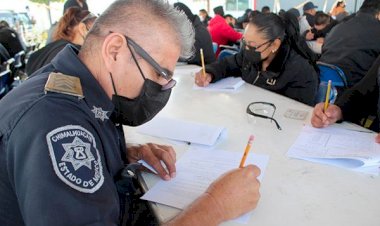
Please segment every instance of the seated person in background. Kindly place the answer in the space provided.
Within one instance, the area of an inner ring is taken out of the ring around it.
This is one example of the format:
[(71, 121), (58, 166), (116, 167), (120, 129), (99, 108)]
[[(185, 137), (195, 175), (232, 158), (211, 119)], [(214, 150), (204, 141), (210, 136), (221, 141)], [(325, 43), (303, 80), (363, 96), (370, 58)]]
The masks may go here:
[[(222, 45), (226, 45), (231, 42), (234, 43), (241, 39), (242, 38), (242, 34), (236, 31), (228, 25), (226, 21), (223, 16), (224, 16), (224, 11), (222, 6), (217, 6), (219, 7), (214, 8), (215, 17), (210, 20), (208, 26), (208, 31), (209, 31), (211, 35), (212, 41), (218, 44), (218, 46)], [(218, 56), (220, 51), (219, 47), (216, 53), (216, 56)]]
[(70, 7), (58, 23), (57, 27), (53, 36), (53, 42), (49, 44), (37, 51), (32, 54), (29, 59), (26, 66), (26, 73), (29, 75), (33, 74), (37, 70), (51, 62), (52, 59), (68, 44), (72, 44), (79, 48), (83, 43), (86, 36), (88, 32), (92, 26), (96, 18), (97, 17), (86, 10), (82, 10), (77, 7)]
[(268, 6), (263, 6), (261, 12), (262, 13), (267, 14), (271, 13), (270, 7)]
[(308, 45), (312, 51), (320, 55), (322, 52), (322, 46), (324, 42), (324, 40), (327, 35), (331, 30), (337, 23), (336, 21), (332, 19), (329, 15), (322, 12), (317, 12), (315, 16), (315, 23), (313, 28), (305, 32), (304, 35)]
[(280, 9), (278, 13), (279, 16), (282, 17), (286, 11), (284, 9)]
[(26, 47), (20, 38), (19, 34), (13, 29), (12, 29), (6, 21), (0, 21), (0, 44), (2, 44), (6, 49), (11, 57), (13, 57), (18, 53), (21, 51), (25, 51)]
[(312, 2), (308, 2), (303, 5), (303, 14), (299, 20), (300, 28), (300, 34), (302, 34), (306, 31), (310, 29), (314, 26), (314, 23), (316, 11), (317, 6), (315, 6)]
[(209, 26), (208, 25), (208, 23), (211, 19), (211, 18), (208, 14), (208, 13), (205, 9), (201, 9), (200, 11), (199, 9), (199, 14), (200, 20), (205, 27)]
[[(139, 160), (144, 160), (156, 169), (162, 179), (169, 180), (175, 176), (175, 151), (169, 146), (151, 144), (126, 146), (123, 125), (138, 126), (152, 119), (166, 104), (170, 97), (175, 82), (172, 78), (172, 72), (180, 55), (185, 57), (191, 55), (194, 35), (191, 25), (185, 15), (176, 10), (166, 0), (117, 0), (112, 3), (95, 22), (80, 51), (69, 43), (49, 64), (4, 97), (0, 102), (0, 225), (25, 226), (91, 226), (157, 225), (152, 222), (142, 223), (150, 216), (145, 212), (134, 211), (139, 199), (134, 184), (138, 182), (131, 177), (126, 176), (126, 166)], [(260, 182), (256, 179), (260, 172), (253, 164), (230, 171), (218, 178), (200, 197), (174, 218), (162, 224), (168, 226), (213, 226), (237, 217), (255, 208), (259, 198)], [(167, 167), (168, 173), (161, 164), (161, 159)]]
[(290, 8), (287, 12), (292, 14), (296, 17), (299, 22), (301, 18), (299, 10), (295, 8)]
[(245, 29), (245, 28), (249, 21), (249, 17), (252, 11), (251, 9), (246, 9), (244, 14), (236, 20), (236, 26), (234, 26), (238, 29)]
[(211, 63), (215, 61), (216, 59), (213, 49), (211, 37), (207, 29), (201, 22), (198, 16), (194, 15), (191, 11), (185, 4), (181, 3), (175, 3), (173, 6), (179, 10), (184, 12), (189, 20), (192, 24), (194, 28), (195, 32), (194, 55), (190, 59), (184, 60), (190, 64), (196, 64), (201, 66), (201, 61), (200, 50), (202, 47), (203, 51), (205, 64)]
[[(364, 124), (360, 121), (370, 116), (375, 117), (375, 118), (369, 128), (374, 131), (380, 132), (379, 121), (380, 108), (379, 97), (379, 78), (378, 80), (380, 65), (380, 57), (378, 57), (364, 78), (359, 81), (356, 85), (342, 93), (334, 104), (330, 104), (325, 112), (323, 111), (324, 103), (320, 103), (315, 106), (311, 120), (312, 125), (317, 128), (326, 127), (329, 125), (341, 120), (350, 121), (357, 124)], [(380, 137), (378, 134), (376, 141), (380, 144)]]
[(326, 38), (322, 47), (322, 55), (320, 59), (321, 62), (332, 64), (342, 69), (347, 78), (349, 87), (353, 86), (363, 78), (380, 53), (380, 47), (379, 43), (380, 33), (380, 0), (365, 0), (357, 14), (352, 18), (347, 21), (340, 23), (334, 27)]
[(229, 27), (235, 28), (236, 23), (236, 19), (230, 14), (228, 14), (224, 16), (225, 19), (227, 24), (231, 26)]
[[(80, 8), (81, 10), (85, 10), (89, 11), (89, 9), (86, 0), (67, 0), (64, 5), (63, 14), (64, 15), (67, 11), (69, 8), (74, 7)], [(48, 32), (48, 36), (46, 41), (46, 45), (52, 42), (53, 40), (53, 35), (57, 26), (58, 22), (55, 21), (49, 29)]]
[(199, 71), (196, 75), (195, 82), (198, 86), (206, 86), (211, 82), (215, 82), (223, 78), (231, 76), (240, 76), (248, 83), (276, 92), (309, 105), (313, 105), (318, 85), (318, 76), (314, 66), (305, 50), (296, 41), (299, 36), (298, 29), (298, 22), (295, 16), (285, 12), (285, 17), (286, 23), (278, 16), (274, 14), (264, 14), (260, 13), (251, 19), (245, 30), (243, 41), (244, 45), (240, 52), (231, 57), (226, 57), (220, 62), (215, 62), (206, 66), (206, 78)]
[(338, 1), (335, 7), (331, 10), (330, 15), (336, 20), (340, 22), (341, 21), (350, 14), (345, 10), (346, 5), (344, 1)]

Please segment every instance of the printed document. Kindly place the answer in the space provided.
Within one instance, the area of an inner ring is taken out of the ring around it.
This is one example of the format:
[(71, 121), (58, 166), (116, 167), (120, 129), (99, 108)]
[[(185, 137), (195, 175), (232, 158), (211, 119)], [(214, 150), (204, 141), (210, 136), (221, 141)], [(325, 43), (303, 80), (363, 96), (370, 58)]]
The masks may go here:
[(196, 144), (210, 146), (214, 145), (217, 141), (226, 131), (224, 127), (205, 124), (176, 119), (163, 117), (155, 117), (154, 119), (138, 128), (138, 132), (149, 135), (164, 138), (191, 143), (192, 144)]
[[(209, 185), (221, 175), (230, 170), (238, 168), (243, 152), (233, 152), (213, 149), (209, 150), (191, 148), (182, 156), (176, 164), (177, 174), (175, 178), (169, 181), (160, 181), (147, 192), (142, 198), (146, 200), (163, 204), (181, 209), (183, 209), (205, 192)], [(260, 155), (250, 152), (247, 157), (246, 164), (256, 164), (261, 170), (261, 174), (258, 179), (261, 181), (264, 175), (266, 166), (269, 160), (269, 156), (264, 155)], [(250, 213), (248, 213), (237, 219), (238, 222), (245, 223), (249, 221)]]
[(373, 133), (365, 131), (357, 131), (339, 128), (332, 126), (320, 129), (309, 126), (305, 126), (302, 130), (301, 133), (293, 145), (287, 153), (289, 157), (297, 158), (311, 161), (333, 165), (353, 170), (374, 174), (373, 172), (379, 173), (380, 159), (380, 145), (375, 142), (376, 133)]

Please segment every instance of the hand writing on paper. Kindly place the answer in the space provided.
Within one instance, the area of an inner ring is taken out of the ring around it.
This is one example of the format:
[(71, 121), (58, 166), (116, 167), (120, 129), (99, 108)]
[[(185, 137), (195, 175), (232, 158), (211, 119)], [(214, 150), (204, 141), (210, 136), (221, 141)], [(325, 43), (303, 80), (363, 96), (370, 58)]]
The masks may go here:
[(211, 74), (207, 73), (206, 72), (204, 76), (202, 70), (198, 72), (195, 75), (195, 84), (199, 86), (204, 87), (208, 86), (211, 81), (212, 81), (212, 77)]
[[(175, 163), (176, 161), (176, 154), (174, 150), (171, 146), (161, 145), (150, 143), (142, 145), (134, 146), (128, 146), (127, 157), (130, 162), (136, 162), (139, 160), (143, 160), (155, 169), (160, 177), (165, 180), (170, 180), (170, 178), (174, 178), (176, 173)], [(162, 160), (164, 162), (168, 171), (167, 172), (161, 164)]]
[(342, 119), (342, 113), (341, 109), (337, 106), (332, 104), (329, 105), (325, 113), (323, 110), (324, 106), (324, 103), (318, 103), (314, 108), (313, 114), (311, 119), (311, 123), (314, 127), (318, 128), (327, 127), (327, 126), (332, 124), (341, 119)]
[(260, 170), (257, 166), (249, 165), (248, 166), (230, 171), (221, 176), (220, 178), (213, 182), (205, 193), (212, 197), (215, 202), (215, 208), (218, 209), (221, 214), (223, 221), (235, 218), (255, 208), (257, 205), (260, 195), (259, 191), (260, 183), (257, 178), (260, 174)]

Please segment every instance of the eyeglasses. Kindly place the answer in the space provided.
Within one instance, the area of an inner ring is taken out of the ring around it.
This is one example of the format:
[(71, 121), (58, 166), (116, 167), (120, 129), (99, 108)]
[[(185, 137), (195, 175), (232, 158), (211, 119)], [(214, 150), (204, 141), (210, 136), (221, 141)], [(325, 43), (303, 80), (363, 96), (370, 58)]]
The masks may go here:
[[(254, 46), (251, 44), (255, 42), (250, 41), (246, 41), (243, 37), (242, 41), (243, 45), (249, 48), (249, 49), (253, 49), (255, 50), (260, 48), (265, 45), (269, 43), (272, 43), (273, 41), (274, 40), (269, 40), (259, 45), (255, 46)], [(267, 48), (262, 51), (264, 51), (268, 48), (270, 47), (268, 46)]]
[(173, 74), (168, 70), (161, 67), (147, 52), (134, 41), (130, 38), (129, 37), (124, 35), (129, 45), (131, 45), (138, 54), (154, 68), (157, 73), (168, 81), (172, 79)]
[(132, 46), (136, 53), (140, 55), (145, 61), (151, 65), (158, 74), (168, 81), (167, 85), (162, 86), (162, 90), (165, 90), (173, 88), (176, 84), (176, 80), (172, 79), (173, 74), (168, 70), (160, 66), (145, 50), (134, 41), (130, 38), (128, 36), (124, 35), (127, 41), (128, 48), (130, 49), (132, 56), (142, 75), (145, 80), (145, 77), (141, 69), (133, 52), (130, 47), (131, 46)]
[[(131, 53), (132, 57), (136, 64), (143, 78), (146, 79), (146, 77), (145, 77), (134, 53), (135, 50), (135, 52), (141, 56), (148, 64), (152, 66), (156, 73), (161, 76), (169, 82), (167, 84), (162, 86), (162, 90), (167, 90), (173, 88), (176, 84), (176, 80), (172, 79), (173, 75), (174, 74), (167, 69), (161, 67), (144, 49), (134, 41), (132, 39), (125, 35), (123, 35), (127, 41), (127, 45)], [(130, 46), (132, 46), (134, 50), (133, 52)], [(110, 31), (110, 33), (114, 33), (116, 32)]]
[[(275, 123), (276, 127), (280, 130), (282, 130), (282, 129), (277, 121), (277, 120), (274, 119), (274, 115), (276, 110), (276, 106), (274, 104), (267, 102), (252, 102), (247, 106), (246, 113), (250, 115), (262, 118), (269, 119)], [(265, 115), (271, 112), (273, 112), (271, 116)], [(268, 108), (271, 108), (271, 110), (268, 110)]]

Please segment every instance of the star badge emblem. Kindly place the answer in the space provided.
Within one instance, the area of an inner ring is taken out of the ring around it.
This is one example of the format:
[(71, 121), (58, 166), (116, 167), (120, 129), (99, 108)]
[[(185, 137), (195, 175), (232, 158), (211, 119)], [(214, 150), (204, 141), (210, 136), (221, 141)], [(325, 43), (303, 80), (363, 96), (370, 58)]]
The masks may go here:
[(91, 145), (88, 143), (83, 142), (80, 138), (76, 137), (75, 137), (72, 143), (68, 143), (62, 144), (63, 147), (65, 151), (65, 154), (63, 155), (61, 160), (66, 162), (70, 162), (72, 164), (75, 171), (79, 169), (80, 167), (85, 166), (89, 168), (91, 171), (91, 162), (95, 159), (93, 155), (90, 150), (91, 150)]
[(107, 119), (109, 119), (109, 117), (107, 115), (108, 111), (104, 111), (102, 108), (98, 108), (94, 106), (93, 105), (93, 109), (91, 111), (95, 114), (95, 118), (97, 118), (103, 121)]

